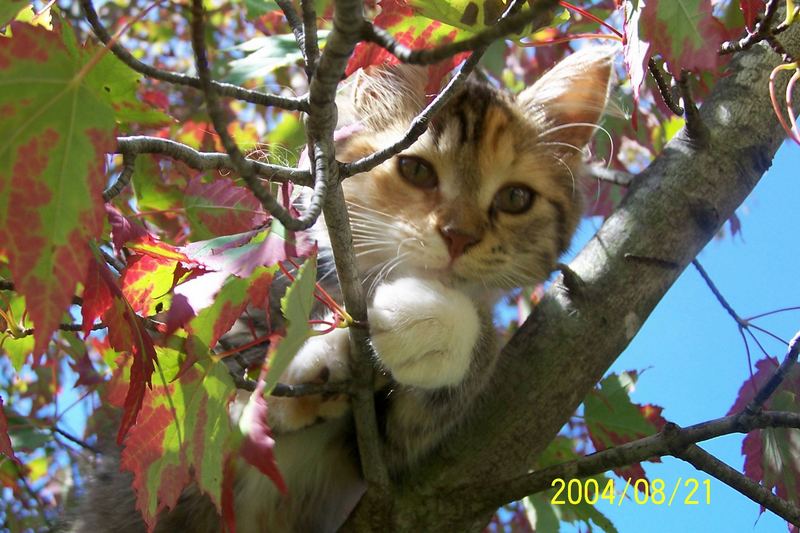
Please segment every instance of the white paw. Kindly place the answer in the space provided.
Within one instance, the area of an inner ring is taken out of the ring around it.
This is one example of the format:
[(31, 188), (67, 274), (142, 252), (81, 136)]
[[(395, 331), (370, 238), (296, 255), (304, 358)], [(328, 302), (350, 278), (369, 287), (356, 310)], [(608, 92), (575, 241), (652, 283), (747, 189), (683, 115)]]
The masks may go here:
[(369, 311), (370, 331), (373, 344), (381, 363), (391, 372), (397, 382), (418, 387), (431, 389), (455, 385), (463, 380), (469, 368), (474, 347), (477, 342), (480, 329), (480, 321), (477, 310), (471, 300), (463, 293), (446, 287), (438, 281), (403, 278), (379, 286)]
[(305, 342), (293, 359), (281, 378), (281, 382), (288, 384), (296, 384), (329, 382), (338, 382), (349, 378), (349, 338), (347, 329), (337, 328), (329, 333), (311, 337)]
[[(350, 378), (349, 359), (349, 339), (347, 329), (337, 329), (327, 334), (309, 338), (295, 356), (287, 369), (281, 377), (280, 382), (288, 385), (315, 384), (344, 381)], [(280, 432), (294, 431), (311, 425), (321, 419), (339, 418), (349, 411), (349, 399), (344, 393), (331, 396), (317, 395), (294, 397), (270, 397), (268, 414), (270, 426)]]

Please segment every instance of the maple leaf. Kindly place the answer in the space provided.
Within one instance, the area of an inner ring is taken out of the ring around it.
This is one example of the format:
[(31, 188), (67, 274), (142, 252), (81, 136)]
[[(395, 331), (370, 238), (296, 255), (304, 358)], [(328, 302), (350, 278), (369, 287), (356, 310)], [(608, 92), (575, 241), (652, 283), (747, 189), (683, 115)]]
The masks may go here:
[(33, 350), (34, 340), (31, 335), (22, 335), (21, 332), (32, 326), (25, 313), (25, 298), (19, 294), (0, 292), (0, 329), (0, 352), (8, 355), (15, 370), (19, 372)]
[(763, 12), (765, 7), (765, 0), (739, 0), (739, 5), (745, 20), (746, 27), (751, 30), (755, 27), (755, 22), (759, 14)]
[[(774, 489), (779, 496), (790, 501), (796, 501), (800, 495), (800, 440), (800, 430), (793, 428), (768, 428), (750, 432), (745, 436), (742, 446), (742, 453), (744, 457), (744, 473), (752, 479), (761, 483), (770, 490)], [(744, 382), (728, 415), (742, 412), (755, 396), (755, 390), (759, 390), (772, 378), (779, 366), (778, 359), (767, 357), (756, 362), (756, 371), (752, 378)], [(765, 403), (764, 409), (794, 412), (800, 412), (800, 400), (797, 393), (800, 389), (800, 368), (794, 366), (781, 385)]]
[(287, 488), (275, 461), (273, 449), (275, 444), (271, 431), (267, 424), (267, 403), (264, 395), (266, 383), (262, 376), (259, 380), (255, 389), (251, 395), (240, 419), (239, 427), (244, 437), (240, 447), (240, 453), (242, 458), (272, 480), (281, 493), (286, 494)]
[[(194, 363), (198, 358), (208, 354), (209, 347), (215, 346), (221, 337), (230, 330), (248, 306), (265, 310), (268, 304), (269, 291), (277, 266), (257, 268), (250, 277), (244, 279), (233, 276), (226, 277), (225, 282), (214, 295), (213, 302), (202, 309), (191, 309), (193, 318), (186, 325), (186, 330), (189, 335), (185, 349), (187, 356), (184, 368)], [(200, 283), (207, 275), (193, 280)]]
[(726, 36), (724, 26), (713, 16), (711, 0), (646, 0), (639, 0), (640, 15), (639, 22), (639, 29), (642, 33), (642, 38), (652, 44), (654, 50), (661, 54), (667, 63), (672, 74), (678, 76), (682, 70), (703, 71), (715, 70), (720, 64), (722, 60), (717, 52), (720, 44), (724, 41)]
[(277, 383), (280, 377), (304, 342), (312, 334), (308, 321), (313, 306), (317, 267), (316, 256), (312, 255), (304, 263), (298, 271), (294, 281), (287, 289), (286, 293), (281, 299), (281, 311), (287, 322), (286, 336), (275, 345), (271, 343), (268, 361), (269, 370), (266, 377), (265, 395), (270, 393)]
[(101, 275), (99, 262), (95, 260), (91, 260), (89, 266), (87, 277), (84, 283), (83, 302), (81, 307), (81, 311), (84, 339), (88, 336), (96, 319), (102, 315), (112, 305), (112, 294)]
[(218, 179), (210, 183), (205, 183), (197, 176), (189, 182), (185, 192), (184, 205), (195, 238), (206, 239), (214, 236), (234, 234), (250, 230), (266, 222), (267, 217), (258, 200), (247, 188), (236, 186), (231, 179)]
[(210, 270), (228, 273), (247, 278), (257, 267), (275, 264), (288, 258), (306, 257), (314, 247), (306, 234), (289, 231), (278, 221), (274, 218), (268, 230), (257, 230), (240, 234), (220, 237), (204, 241), (197, 241), (180, 249), (185, 255)]
[(8, 22), (14, 19), (17, 14), (30, 3), (26, 0), (8, 0), (0, 3), (0, 28), (4, 27)]
[(150, 316), (168, 308), (172, 297), (170, 292), (175, 282), (175, 272), (178, 265), (176, 261), (148, 255), (130, 255), (125, 269), (121, 273), (121, 289), (123, 294), (133, 310), (143, 316)]
[(14, 22), (9, 25), (14, 37), (0, 39), (0, 113), (3, 117), (4, 134), (0, 142), (0, 249), (6, 249), (17, 289), (26, 296), (27, 310), (36, 327), (34, 353), (42, 353), (71, 301), (76, 286), (86, 275), (91, 253), (87, 242), (100, 236), (102, 229), (102, 192), (105, 182), (104, 155), (114, 149), (114, 115), (110, 105), (86, 82), (92, 58), (77, 48), (72, 30), (49, 31), (41, 27)]
[(21, 461), (17, 458), (12, 447), (11, 440), (8, 433), (9, 427), (5, 412), (3, 406), (3, 400), (0, 396), (0, 454), (4, 455), (19, 465), (22, 465)]
[[(431, 18), (417, 14), (411, 6), (402, 0), (380, 0), (381, 12), (375, 17), (373, 24), (389, 32), (398, 43), (414, 49), (425, 48), (454, 41), (462, 30)], [(358, 42), (346, 68), (345, 76), (349, 76), (360, 68), (365, 68), (372, 65), (396, 64), (400, 61), (385, 49), (373, 43)], [(470, 54), (462, 53), (429, 68), (428, 83), (426, 87), (426, 94), (438, 93), (443, 77)]]
[(111, 205), (106, 205), (105, 210), (112, 229), (112, 242), (119, 251), (124, 247), (136, 252), (164, 260), (179, 261), (190, 264), (197, 264), (177, 247), (163, 242), (139, 223), (128, 218)]
[[(629, 395), (636, 381), (636, 372), (625, 372), (619, 375), (612, 374), (602, 380), (598, 388), (593, 390), (584, 401), (584, 416), (589, 435), (595, 449), (599, 451), (651, 435), (655, 434), (665, 422), (661, 414), (661, 408), (653, 405), (640, 406), (631, 402)], [(614, 469), (618, 476), (634, 480), (647, 478), (639, 462), (624, 469)]]
[[(546, 491), (529, 496), (525, 500), (525, 509), (537, 531), (558, 531), (558, 522), (563, 521), (575, 524), (582, 522), (588, 526), (590, 532), (592, 522), (602, 530), (608, 533), (616, 533), (617, 530), (608, 518), (598, 511), (595, 506), (582, 499), (578, 504), (573, 504), (566, 500), (564, 505), (551, 503), (556, 489)], [(548, 446), (537, 459), (537, 469), (555, 465), (578, 459), (582, 457), (575, 449), (575, 441), (571, 438), (559, 434)], [(609, 480), (603, 473), (586, 479), (595, 479), (601, 491), (607, 484)], [(534, 507), (535, 513), (531, 513), (530, 507)]]
[(102, 312), (102, 317), (108, 328), (108, 341), (115, 350), (131, 353), (131, 361), (128, 390), (124, 402), (123, 413), (117, 438), (120, 444), (128, 431), (135, 423), (143, 402), (146, 388), (150, 386), (156, 360), (156, 352), (153, 342), (142, 321), (131, 308), (107, 267), (94, 259), (98, 273), (97, 280), (104, 288), (95, 290), (102, 295), (96, 298), (102, 302), (102, 306), (94, 305), (93, 309), (105, 308)]
[(160, 364), (159, 381), (144, 401), (139, 418), (126, 437), (120, 467), (133, 473), (133, 487), (136, 492), (136, 508), (140, 511), (149, 531), (154, 529), (157, 516), (163, 509), (174, 507), (184, 488), (193, 480), (219, 509), (221, 501), (221, 487), (224, 474), (224, 446), (230, 446), (233, 428), (228, 411), (228, 403), (236, 390), (225, 365), (207, 358), (191, 366), (176, 380), (181, 364), (180, 352), (171, 348), (157, 347)]

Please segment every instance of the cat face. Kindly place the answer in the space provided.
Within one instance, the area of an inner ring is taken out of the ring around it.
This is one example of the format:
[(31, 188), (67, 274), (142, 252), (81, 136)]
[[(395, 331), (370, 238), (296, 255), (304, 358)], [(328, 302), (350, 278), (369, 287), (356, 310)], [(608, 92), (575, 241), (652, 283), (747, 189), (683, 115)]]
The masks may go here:
[[(485, 83), (470, 81), (436, 116), (426, 133), (406, 151), (366, 173), (344, 181), (359, 268), (369, 289), (382, 280), (406, 276), (436, 279), (451, 286), (475, 285), (490, 288), (509, 288), (545, 280), (568, 245), (581, 213), (581, 200), (576, 177), (580, 171), (582, 148), (589, 140), (605, 104), (609, 83), (611, 59), (607, 49), (575, 53), (515, 98)], [(355, 93), (355, 112), (364, 129), (346, 141), (338, 154), (345, 160), (353, 160), (397, 141), (424, 104), (424, 71), (416, 67), (386, 67), (361, 79)]]

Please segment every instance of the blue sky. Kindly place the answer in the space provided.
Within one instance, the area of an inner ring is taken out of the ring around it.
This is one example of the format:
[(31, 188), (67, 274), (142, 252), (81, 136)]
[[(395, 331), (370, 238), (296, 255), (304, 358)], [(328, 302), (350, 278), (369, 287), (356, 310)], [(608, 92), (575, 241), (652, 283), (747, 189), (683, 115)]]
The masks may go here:
[[(614, 364), (611, 370), (645, 369), (632, 398), (637, 403), (654, 403), (665, 407), (664, 417), (681, 425), (689, 425), (725, 415), (733, 403), (740, 387), (749, 374), (745, 349), (735, 324), (718, 303), (695, 269), (690, 266), (662, 300), (637, 336)], [(739, 210), (743, 228), (741, 237), (714, 240), (707, 245), (698, 258), (728, 301), (741, 316), (745, 317), (780, 308), (800, 305), (800, 284), (798, 280), (798, 262), (800, 246), (800, 224), (797, 217), (800, 198), (800, 176), (797, 171), (800, 160), (800, 148), (787, 142), (779, 152), (772, 167)], [(684, 531), (767, 532), (786, 531), (785, 522), (768, 512), (760, 517), (758, 505), (711, 477), (711, 503), (689, 506), (673, 503), (672, 507), (648, 505), (639, 506), (627, 499), (619, 509), (606, 504), (597, 506), (624, 533), (646, 531), (650, 533)], [(663, 479), (669, 490), (680, 479), (695, 478), (702, 483), (708, 476), (679, 460), (668, 458), (661, 464), (646, 464), (648, 477)], [(734, 435), (705, 442), (701, 446), (735, 468), (742, 469), (744, 459), (740, 452), (743, 435)], [(800, 328), (800, 312), (788, 312), (756, 322), (783, 338), (790, 339)], [(580, 230), (575, 249), (579, 249), (595, 232), (596, 223), (585, 221)], [(785, 347), (762, 336), (762, 342), (771, 355), (784, 359)], [(753, 353), (753, 362), (761, 358), (757, 348)]]

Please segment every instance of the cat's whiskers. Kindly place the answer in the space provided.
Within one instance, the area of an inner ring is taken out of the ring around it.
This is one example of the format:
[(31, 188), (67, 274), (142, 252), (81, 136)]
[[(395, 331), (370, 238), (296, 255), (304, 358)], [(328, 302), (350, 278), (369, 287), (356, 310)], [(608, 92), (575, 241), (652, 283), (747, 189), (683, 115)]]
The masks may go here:
[(574, 196), (576, 192), (576, 180), (573, 172), (569, 165), (561, 158), (554, 154), (547, 154), (561, 164), (565, 168), (569, 174), (571, 178), (572, 194)]
[[(614, 154), (614, 143), (613, 138), (610, 133), (606, 128), (599, 124), (583, 122), (574, 122), (576, 123), (571, 123), (554, 126), (540, 133), (538, 137), (543, 138), (556, 132), (571, 128), (580, 127), (587, 127), (597, 131), (601, 131), (607, 138), (609, 142), (609, 154)], [(611, 157), (609, 156), (606, 160), (610, 163)]]
[(574, 145), (569, 143), (557, 141), (550, 141), (548, 142), (543, 142), (539, 144), (545, 146), (554, 146), (565, 147), (573, 150), (584, 155), (586, 152), (585, 150)]
[[(411, 252), (405, 252), (402, 254), (394, 257), (379, 265), (381, 267), (379, 271), (377, 268), (372, 269), (377, 271), (374, 278), (370, 284), (367, 294), (372, 295), (379, 284), (384, 281), (391, 272), (393, 270), (402, 263), (403, 259), (408, 256)], [(366, 282), (366, 277), (364, 281)]]

